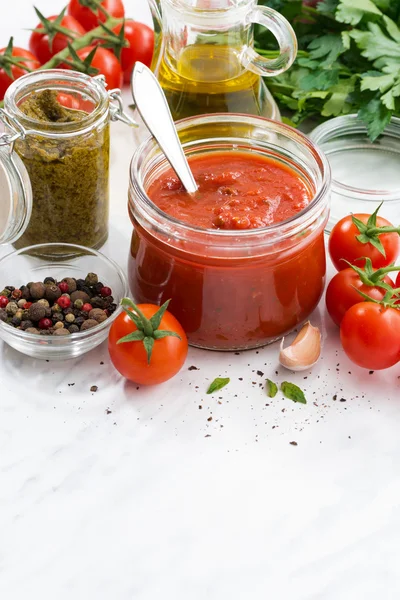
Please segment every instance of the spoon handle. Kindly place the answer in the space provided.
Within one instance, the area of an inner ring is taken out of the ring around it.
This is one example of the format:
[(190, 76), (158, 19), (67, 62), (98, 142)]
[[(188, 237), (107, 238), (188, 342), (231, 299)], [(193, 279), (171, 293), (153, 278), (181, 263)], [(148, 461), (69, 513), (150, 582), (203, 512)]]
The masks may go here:
[(157, 79), (149, 68), (142, 63), (136, 61), (131, 80), (131, 89), (135, 104), (147, 128), (152, 134), (188, 193), (195, 193), (198, 188), (181, 145), (169, 107), (163, 91)]

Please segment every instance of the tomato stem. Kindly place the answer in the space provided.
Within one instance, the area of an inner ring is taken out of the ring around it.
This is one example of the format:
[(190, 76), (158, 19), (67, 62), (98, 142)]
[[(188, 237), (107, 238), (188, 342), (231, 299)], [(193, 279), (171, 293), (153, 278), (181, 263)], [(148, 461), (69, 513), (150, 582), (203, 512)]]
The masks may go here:
[[(104, 35), (104, 24), (107, 28), (111, 29), (124, 22), (124, 19), (111, 17), (105, 23), (88, 32), (84, 35), (75, 39), (71, 42), (70, 46), (76, 51), (91, 45), (95, 41), (106, 39)], [(64, 62), (70, 58), (70, 52), (69, 48), (66, 48), (55, 55), (46, 63), (40, 67), (40, 70), (44, 70), (56, 68), (59, 64)]]
[(182, 339), (176, 332), (159, 329), (162, 318), (169, 304), (170, 300), (166, 301), (152, 317), (148, 319), (134, 302), (128, 298), (121, 299), (121, 305), (126, 314), (133, 322), (137, 329), (131, 333), (119, 339), (117, 343), (121, 343), (134, 342), (138, 341), (142, 342), (146, 352), (148, 364), (150, 364), (153, 349), (156, 341), (169, 336), (176, 337), (180, 340)]

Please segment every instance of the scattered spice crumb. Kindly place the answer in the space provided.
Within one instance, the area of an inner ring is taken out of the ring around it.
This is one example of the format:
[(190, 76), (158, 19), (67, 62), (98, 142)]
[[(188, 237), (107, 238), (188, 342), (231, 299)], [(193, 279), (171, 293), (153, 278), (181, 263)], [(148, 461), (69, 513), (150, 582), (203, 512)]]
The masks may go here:
[(75, 385), (75, 383), (68, 383), (68, 386), (71, 387)]
[(346, 402), (346, 399), (345, 398), (341, 398), (340, 401), (341, 402)]
[(94, 385), (92, 387), (91, 385), (90, 391), (93, 392), (93, 393), (98, 391), (98, 386)]
[(199, 368), (193, 365), (189, 367), (188, 370), (191, 371), (195, 370), (199, 370)]
[(102, 361), (101, 360), (100, 365), (104, 365), (104, 362)]
[(200, 405), (197, 407), (201, 410), (203, 408), (202, 405)]
[(211, 415), (210, 417), (208, 417), (207, 421), (210, 421), (208, 422), (213, 421), (211, 420), (213, 419)]
[(258, 370), (257, 371), (257, 375), (261, 377), (265, 376), (264, 375), (264, 373), (262, 371)]
[(299, 444), (295, 441), (292, 441), (291, 440), (290, 445), (296, 446)]
[(374, 372), (372, 369), (370, 372), (369, 370), (369, 375), (375, 374), (374, 373)]
[(206, 433), (205, 438), (211, 437), (211, 434), (207, 434)]
[(107, 415), (112, 413), (112, 412), (108, 407), (105, 412), (106, 412)]

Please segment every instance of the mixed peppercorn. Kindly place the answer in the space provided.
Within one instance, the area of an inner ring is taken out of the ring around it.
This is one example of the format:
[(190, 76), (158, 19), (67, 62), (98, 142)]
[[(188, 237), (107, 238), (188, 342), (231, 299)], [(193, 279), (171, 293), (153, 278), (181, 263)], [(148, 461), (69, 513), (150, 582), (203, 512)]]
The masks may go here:
[(31, 282), (18, 288), (7, 286), (0, 293), (0, 320), (16, 328), (33, 334), (63, 336), (88, 330), (102, 323), (116, 310), (117, 306), (112, 295), (112, 290), (99, 281), (97, 274), (89, 273), (84, 280), (67, 277), (58, 282), (53, 277), (46, 277), (43, 282)]

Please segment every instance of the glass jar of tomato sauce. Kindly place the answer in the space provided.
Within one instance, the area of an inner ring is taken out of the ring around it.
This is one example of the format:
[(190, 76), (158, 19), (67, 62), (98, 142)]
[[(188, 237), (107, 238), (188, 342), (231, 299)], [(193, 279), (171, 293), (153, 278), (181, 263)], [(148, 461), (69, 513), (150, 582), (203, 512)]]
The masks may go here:
[(326, 265), (325, 257), (324, 230), (329, 212), (330, 168), (324, 155), (305, 135), (286, 125), (263, 118), (231, 114), (194, 117), (177, 122), (178, 133), (189, 161), (218, 152), (229, 170), (229, 158), (238, 152), (271, 159), (299, 178), (310, 191), (310, 201), (299, 212), (283, 221), (258, 228), (235, 230), (199, 227), (167, 214), (150, 199), (148, 191), (163, 175), (169, 166), (154, 139), (148, 139), (138, 149), (132, 161), (130, 173), (129, 212), (134, 227), (129, 260), (130, 287), (136, 301), (160, 304), (171, 298), (169, 309), (183, 325), (192, 346), (217, 350), (237, 350), (255, 348), (277, 340), (307, 319), (318, 303), (324, 288)]

